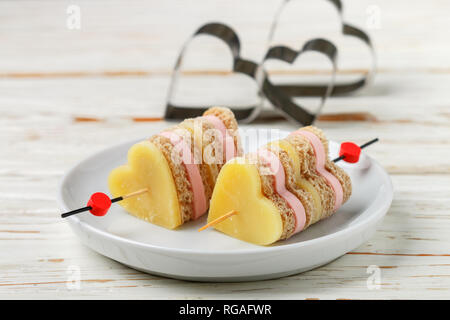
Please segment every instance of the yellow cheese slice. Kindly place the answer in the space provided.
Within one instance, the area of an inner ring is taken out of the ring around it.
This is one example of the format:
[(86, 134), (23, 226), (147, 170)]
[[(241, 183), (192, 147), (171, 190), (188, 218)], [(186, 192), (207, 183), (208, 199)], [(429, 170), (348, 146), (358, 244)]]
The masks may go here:
[(267, 245), (278, 241), (283, 231), (283, 225), (280, 213), (276, 206), (267, 198), (262, 194), (260, 175), (255, 165), (244, 161), (244, 158), (234, 158), (225, 164), (220, 172), (213, 193), (208, 218), (208, 223), (231, 211), (235, 210), (239, 213), (231, 217), (220, 223), (215, 226), (216, 229), (230, 236), (249, 242), (260, 245)]
[(121, 196), (147, 187), (149, 191), (143, 194), (123, 200), (117, 203), (123, 206), (125, 210), (135, 216), (160, 226), (170, 229), (174, 229), (182, 223), (179, 203), (176, 188), (169, 165), (163, 154), (154, 144), (149, 141), (144, 141), (136, 144), (131, 147), (128, 152), (128, 164), (119, 167), (115, 169), (110, 173), (108, 181), (110, 191), (113, 197)]
[(314, 205), (314, 210), (310, 224), (317, 222), (320, 218), (322, 213), (322, 209), (321, 200), (319, 193), (315, 187), (307, 180), (301, 177), (300, 170), (300, 159), (298, 154), (295, 149), (288, 141), (284, 140), (277, 140), (279, 141), (274, 141), (268, 144), (271, 145), (276, 146), (287, 153), (292, 162), (294, 166), (295, 178), (297, 187), (310, 193), (312, 197)]
[[(181, 123), (184, 129), (188, 130), (190, 134), (194, 141), (196, 148), (194, 148), (195, 152), (195, 160), (202, 163), (204, 162), (203, 155), (203, 148), (205, 147), (203, 141), (203, 132), (202, 123), (198, 120), (194, 120), (192, 127), (183, 122)], [(218, 175), (218, 170), (216, 164), (207, 165), (207, 169), (209, 173), (209, 178), (208, 180), (211, 186), (214, 186), (215, 180)]]

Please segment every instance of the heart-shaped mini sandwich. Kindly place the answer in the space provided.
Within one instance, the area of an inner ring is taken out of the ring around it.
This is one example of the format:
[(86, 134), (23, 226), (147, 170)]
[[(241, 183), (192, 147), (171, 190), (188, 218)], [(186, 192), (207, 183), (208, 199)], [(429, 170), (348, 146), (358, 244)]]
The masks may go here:
[(314, 127), (305, 127), (292, 133), (285, 139), (273, 142), (253, 153), (233, 160), (225, 164), (220, 173), (212, 197), (208, 219), (210, 223), (233, 211), (234, 215), (214, 225), (217, 230), (236, 238), (259, 245), (268, 245), (280, 240), (288, 238), (336, 212), (342, 204), (347, 201), (351, 194), (351, 182), (349, 176), (340, 168), (328, 159), (328, 143), (322, 131)]
[(128, 153), (128, 163), (113, 170), (110, 174), (108, 184), (113, 197), (132, 193), (138, 190), (145, 190), (138, 195), (125, 199), (120, 202), (124, 209), (137, 217), (160, 226), (173, 229), (190, 220), (196, 219), (206, 213), (218, 173), (224, 163), (234, 157), (242, 154), (240, 139), (236, 120), (233, 114), (228, 108), (209, 108), (200, 118), (188, 119), (177, 125), (132, 146)]

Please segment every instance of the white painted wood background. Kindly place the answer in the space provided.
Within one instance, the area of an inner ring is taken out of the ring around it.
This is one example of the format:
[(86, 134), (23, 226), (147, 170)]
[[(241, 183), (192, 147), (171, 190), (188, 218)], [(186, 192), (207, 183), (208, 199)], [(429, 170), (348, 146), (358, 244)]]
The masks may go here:
[[(394, 203), (374, 237), (364, 245), (327, 265), (306, 273), (271, 281), (223, 284), (183, 282), (144, 274), (103, 257), (83, 246), (60, 217), (55, 198), (59, 180), (66, 170), (89, 154), (119, 142), (146, 136), (152, 126), (165, 127), (164, 121), (147, 121), (162, 117), (171, 68), (181, 45), (200, 23), (217, 20), (225, 22), (237, 29), (241, 38), (243, 56), (256, 60), (262, 56), (270, 21), (280, 1), (173, 1), (1, 1), (0, 9), (0, 298), (132, 298), (136, 299), (233, 298), (342, 299), (377, 298), (450, 298), (450, 46), (448, 39), (450, 2), (443, 0), (418, 1), (396, 0), (378, 0), (344, 1), (346, 21), (364, 27), (373, 26), (370, 13), (379, 8), (379, 27), (369, 30), (377, 48), (379, 69), (374, 84), (350, 96), (333, 98), (325, 106), (323, 119), (317, 123), (331, 139), (339, 141), (353, 139), (360, 143), (378, 135), (382, 141), (366, 150), (392, 174), (395, 191)], [(185, 74), (196, 82), (209, 81), (210, 77), (228, 78), (226, 64), (220, 64), (215, 49), (204, 46), (199, 58), (188, 61)], [(350, 43), (341, 50), (341, 74), (352, 75), (366, 69), (364, 49)], [(336, 15), (326, 1), (301, 0), (294, 11), (302, 15), (301, 23), (306, 26), (318, 16), (307, 11), (325, 8), (330, 16)], [(290, 27), (296, 16), (286, 18), (288, 28), (280, 38), (288, 41), (310, 36), (309, 31), (320, 32), (326, 24), (318, 23), (313, 27)], [(81, 30), (70, 30), (66, 27), (67, 7), (72, 4), (81, 7)], [(70, 291), (66, 284), (70, 265), (81, 268), (81, 289)], [(372, 264), (381, 269), (381, 284), (379, 290), (369, 290), (367, 268)], [(312, 64), (291, 67), (291, 74), (313, 77), (322, 66)], [(294, 129), (292, 125), (282, 121), (265, 125)], [(230, 104), (247, 98), (243, 91), (236, 94)], [(211, 90), (204, 99), (224, 99)]]

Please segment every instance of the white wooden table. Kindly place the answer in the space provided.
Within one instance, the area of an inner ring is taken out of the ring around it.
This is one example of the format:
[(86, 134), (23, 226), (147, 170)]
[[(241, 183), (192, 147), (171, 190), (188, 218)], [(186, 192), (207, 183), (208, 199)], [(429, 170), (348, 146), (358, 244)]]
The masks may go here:
[[(66, 170), (89, 154), (116, 143), (146, 136), (152, 127), (163, 128), (167, 124), (158, 120), (163, 113), (170, 72), (181, 44), (201, 23), (217, 20), (228, 23), (238, 30), (242, 43), (242, 55), (257, 60), (262, 56), (270, 21), (280, 1), (199, 1), (172, 1), (76, 1), (68, 2), (46, 1), (1, 1), (0, 9), (0, 298), (129, 298), (140, 299), (163, 298), (240, 298), (335, 299), (384, 298), (450, 298), (450, 46), (448, 38), (450, 4), (447, 0), (413, 1), (366, 0), (345, 2), (345, 19), (354, 24), (369, 28), (377, 49), (379, 70), (373, 85), (349, 96), (332, 98), (327, 102), (322, 120), (317, 123), (331, 139), (338, 141), (352, 139), (361, 143), (377, 135), (382, 141), (366, 150), (391, 173), (395, 190), (394, 203), (374, 237), (362, 246), (329, 264), (309, 272), (272, 281), (222, 284), (184, 282), (140, 273), (104, 257), (83, 246), (61, 218), (55, 199), (59, 180)], [(201, 57), (187, 63), (185, 75), (198, 82), (212, 76), (225, 78), (230, 75), (205, 43)], [(349, 45), (341, 50), (341, 74), (352, 75), (367, 67), (357, 45)], [(302, 0), (296, 9), (305, 25), (312, 23), (317, 15), (304, 13), (319, 8), (325, 1)], [(67, 25), (69, 3), (81, 8), (81, 29), (69, 30)], [(292, 74), (314, 76), (320, 66), (300, 64), (290, 68)], [(295, 31), (308, 38), (310, 29), (321, 31), (322, 23), (313, 27), (290, 28), (283, 37), (296, 40)], [(81, 271), (81, 284), (79, 290), (66, 285), (74, 266)], [(381, 282), (378, 289), (367, 285), (372, 265), (379, 268)], [(293, 126), (284, 121), (264, 125), (293, 130)], [(209, 92), (206, 98), (227, 100)], [(244, 91), (236, 94), (236, 102), (245, 97)], [(336, 15), (330, 6), (324, 3), (331, 17)]]

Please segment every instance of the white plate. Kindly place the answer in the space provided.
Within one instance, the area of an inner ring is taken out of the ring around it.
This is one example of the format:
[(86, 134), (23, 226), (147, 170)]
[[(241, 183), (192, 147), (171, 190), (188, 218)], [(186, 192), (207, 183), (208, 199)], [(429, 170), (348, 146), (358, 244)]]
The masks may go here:
[[(118, 205), (113, 205), (105, 217), (95, 217), (88, 212), (66, 218), (74, 231), (86, 245), (103, 255), (141, 271), (173, 278), (200, 281), (247, 281), (269, 279), (300, 273), (325, 264), (356, 248), (372, 236), (390, 206), (394, 194), (390, 178), (383, 168), (370, 157), (362, 156), (358, 168), (341, 160), (339, 163), (351, 177), (353, 190), (350, 200), (333, 216), (314, 225), (285, 241), (281, 241), (269, 247), (257, 246), (232, 238), (210, 228), (200, 233), (196, 230), (206, 223), (206, 215), (197, 221), (186, 223), (175, 231), (156, 226), (129, 215)], [(107, 178), (110, 171), (117, 166), (126, 163), (127, 150), (136, 140), (128, 143), (117, 145), (93, 155), (72, 168), (63, 178), (58, 195), (58, 199), (63, 212), (84, 206), (91, 194), (98, 191), (108, 193)], [(333, 159), (337, 154), (338, 144), (330, 141), (330, 155)]]

